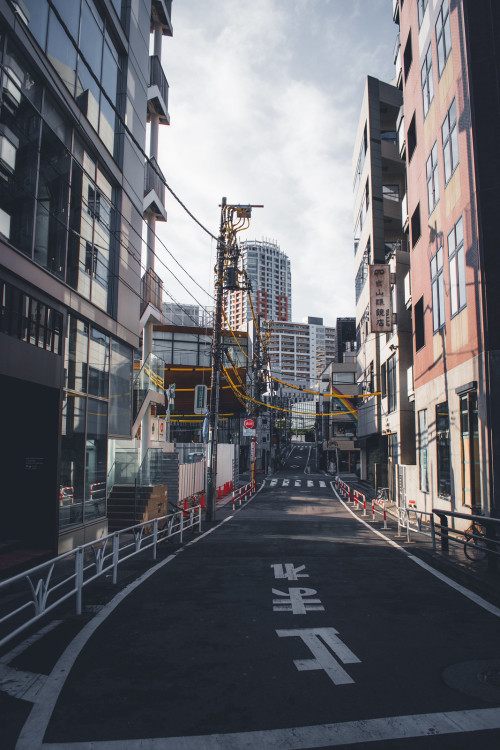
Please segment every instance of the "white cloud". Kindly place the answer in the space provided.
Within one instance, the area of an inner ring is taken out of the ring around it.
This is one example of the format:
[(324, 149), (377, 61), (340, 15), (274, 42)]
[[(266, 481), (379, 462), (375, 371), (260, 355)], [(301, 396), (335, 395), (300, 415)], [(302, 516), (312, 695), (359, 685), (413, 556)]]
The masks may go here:
[[(217, 235), (220, 199), (224, 194), (230, 202), (264, 203), (265, 209), (255, 209), (246, 239), (274, 238), (291, 259), (293, 320), (309, 315), (322, 316), (331, 325), (337, 316), (354, 315), (354, 288), (351, 157), (358, 113), (366, 74), (391, 76), (392, 42), (396, 29), (391, 20), (391, 0), (255, 0), (251, 3), (238, 0), (193, 1), (173, 4), (174, 37), (164, 41), (164, 65), (170, 85), (171, 128), (161, 128), (160, 164), (168, 182), (199, 220)], [(161, 238), (202, 287), (212, 291), (215, 245), (170, 198), (167, 204), (169, 222), (158, 226)], [(160, 264), (157, 269), (165, 281), (167, 290), (181, 303), (193, 301), (174, 283), (173, 278)], [(207, 305), (207, 297), (170, 262), (166, 261), (199, 301)], [(374, 26), (377, 22), (384, 33), (374, 50)]]

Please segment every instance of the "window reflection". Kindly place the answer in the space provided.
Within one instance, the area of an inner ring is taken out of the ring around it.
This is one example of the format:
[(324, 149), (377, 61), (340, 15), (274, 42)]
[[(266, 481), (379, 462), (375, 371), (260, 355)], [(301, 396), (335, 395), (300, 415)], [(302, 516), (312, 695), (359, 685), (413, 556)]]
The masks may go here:
[(85, 411), (86, 399), (67, 393), (63, 404), (62, 419), (61, 444), (60, 498), (59, 523), (61, 527), (82, 522), (83, 518), (84, 483), (85, 453)]

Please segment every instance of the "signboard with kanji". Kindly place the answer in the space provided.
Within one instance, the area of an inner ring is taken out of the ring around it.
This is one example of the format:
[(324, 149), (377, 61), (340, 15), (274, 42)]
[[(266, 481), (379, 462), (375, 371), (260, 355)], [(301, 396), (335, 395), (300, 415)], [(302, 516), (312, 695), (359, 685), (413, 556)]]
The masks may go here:
[(393, 327), (392, 322), (392, 300), (390, 280), (390, 266), (383, 264), (369, 265), (370, 303), (370, 328), (371, 332), (391, 332)]

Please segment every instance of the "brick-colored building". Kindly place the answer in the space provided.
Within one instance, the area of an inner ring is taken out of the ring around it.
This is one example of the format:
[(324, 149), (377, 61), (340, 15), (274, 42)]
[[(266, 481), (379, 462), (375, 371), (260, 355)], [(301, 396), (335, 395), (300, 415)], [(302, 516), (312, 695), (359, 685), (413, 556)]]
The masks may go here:
[(498, 454), (500, 333), (497, 300), (499, 280), (497, 211), (500, 204), (499, 160), (500, 106), (498, 101), (500, 5), (490, 0), (394, 0), (394, 21), (399, 24), (401, 48), (397, 58), (397, 80), (403, 91), (404, 108), (399, 117), (399, 146), (407, 166), (407, 224), (411, 250), (411, 306), (413, 321), (413, 342), (417, 470), (407, 473), (406, 498), (413, 498), (422, 511), (437, 507), (458, 512), (478, 511), (497, 516), (500, 511), (500, 501), (495, 469)]

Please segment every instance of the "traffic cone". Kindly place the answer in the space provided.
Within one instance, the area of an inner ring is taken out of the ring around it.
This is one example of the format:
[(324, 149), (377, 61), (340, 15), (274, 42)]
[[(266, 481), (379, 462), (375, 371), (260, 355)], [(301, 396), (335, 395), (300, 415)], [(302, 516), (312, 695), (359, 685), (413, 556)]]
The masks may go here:
[(184, 511), (183, 516), (186, 517), (188, 516), (188, 502), (186, 498), (184, 501)]
[(201, 493), (200, 504), (202, 509), (205, 509), (205, 502), (204, 493)]
[(222, 494), (221, 487), (219, 487), (218, 490), (218, 494), (217, 499), (221, 499), (222, 498)]

